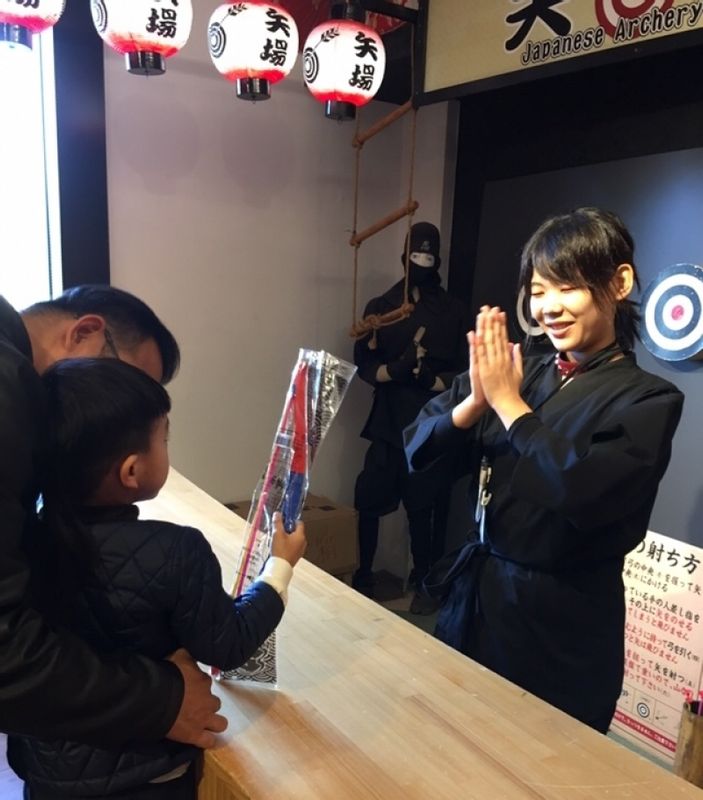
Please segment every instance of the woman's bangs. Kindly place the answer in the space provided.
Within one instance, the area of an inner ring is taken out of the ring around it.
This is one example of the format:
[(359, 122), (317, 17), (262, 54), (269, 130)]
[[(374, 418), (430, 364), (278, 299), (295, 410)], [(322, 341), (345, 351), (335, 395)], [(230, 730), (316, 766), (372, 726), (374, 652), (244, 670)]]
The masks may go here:
[(583, 286), (587, 283), (578, 265), (578, 257), (571, 246), (571, 242), (561, 242), (551, 236), (549, 241), (544, 240), (534, 248), (531, 259), (533, 272), (554, 284), (563, 284), (577, 286)]

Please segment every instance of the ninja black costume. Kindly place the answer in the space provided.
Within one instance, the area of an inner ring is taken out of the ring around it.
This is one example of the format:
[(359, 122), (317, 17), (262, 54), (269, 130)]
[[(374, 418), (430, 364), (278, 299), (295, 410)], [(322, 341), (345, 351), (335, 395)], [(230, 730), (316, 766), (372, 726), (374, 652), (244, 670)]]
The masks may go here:
[[(468, 316), (464, 305), (440, 286), (439, 230), (429, 223), (416, 223), (410, 230), (408, 290), (414, 309), (409, 317), (369, 334), (355, 343), (354, 358), (361, 378), (374, 387), (373, 405), (361, 435), (371, 441), (355, 490), (355, 506), (359, 512), (360, 568), (355, 577), (355, 587), (361, 588), (370, 583), (372, 565), (377, 543), (379, 518), (397, 509), (401, 500), (408, 516), (415, 575), (420, 581), (433, 562), (443, 552), (450, 481), (449, 473), (441, 467), (420, 476), (410, 476), (403, 451), (402, 433), (430, 398), (451, 385), (453, 378), (466, 367)], [(404, 300), (404, 279), (371, 301), (366, 305), (365, 316), (381, 315), (399, 308)], [(379, 380), (379, 370), (385, 370), (385, 380)], [(432, 266), (417, 264), (416, 259)]]
[(481, 458), (490, 469), (484, 543), (473, 537), (453, 559), (447, 558), (448, 571), (439, 567), (427, 578), (427, 588), (443, 598), (435, 635), (440, 639), (513, 682), (600, 731), (607, 731), (623, 679), (625, 605), (622, 572), (625, 555), (644, 539), (659, 483), (669, 462), (672, 438), (681, 415), (683, 396), (672, 384), (640, 369), (631, 353), (578, 375), (561, 387), (553, 356), (526, 359), (521, 395), (533, 411), (517, 419), (507, 431), (491, 409), (470, 430), (459, 430), (452, 425), (451, 410), (471, 392), (468, 372), (458, 377), (449, 391), (431, 400), (406, 432), (407, 454), (411, 469), (422, 472), (458, 452), (472, 476), (472, 502), (478, 491)]

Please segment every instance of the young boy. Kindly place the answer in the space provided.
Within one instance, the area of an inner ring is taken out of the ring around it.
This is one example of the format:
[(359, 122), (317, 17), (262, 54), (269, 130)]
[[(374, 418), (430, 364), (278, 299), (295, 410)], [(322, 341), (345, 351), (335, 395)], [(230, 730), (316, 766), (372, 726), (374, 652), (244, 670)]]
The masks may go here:
[[(52, 436), (49, 458), (50, 469), (44, 481), (43, 527), (28, 546), (45, 575), (35, 590), (37, 602), (57, 625), (68, 627), (102, 652), (137, 652), (158, 660), (184, 646), (196, 660), (227, 670), (243, 665), (276, 627), (283, 613), (288, 583), (306, 544), (302, 523), (290, 534), (285, 533), (279, 518), (273, 539), (272, 554), (260, 576), (243, 595), (233, 600), (223, 589), (220, 567), (205, 537), (195, 529), (160, 521), (139, 521), (135, 502), (155, 497), (165, 482), (169, 467), (167, 446), (170, 399), (163, 387), (139, 369), (116, 359), (84, 359), (59, 362), (42, 375), (49, 399)], [(25, 797), (31, 800), (90, 797), (117, 800), (195, 800), (197, 791), (196, 768), (199, 750), (167, 740), (154, 744), (135, 743), (128, 750), (104, 750), (72, 742), (10, 737), (7, 754), (12, 768), (26, 781)]]

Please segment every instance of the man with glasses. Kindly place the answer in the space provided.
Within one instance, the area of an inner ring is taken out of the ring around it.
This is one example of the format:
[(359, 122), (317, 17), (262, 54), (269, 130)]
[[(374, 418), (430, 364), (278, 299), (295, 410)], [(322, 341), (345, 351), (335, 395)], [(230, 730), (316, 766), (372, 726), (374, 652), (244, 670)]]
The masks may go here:
[(45, 399), (39, 374), (61, 358), (114, 357), (138, 367), (155, 379), (166, 384), (178, 370), (180, 354), (174, 337), (147, 305), (129, 293), (107, 286), (81, 286), (69, 290), (55, 300), (38, 303), (19, 314), (0, 296), (0, 730), (47, 738), (67, 737), (100, 746), (118, 746), (129, 740), (151, 741), (165, 737), (203, 747), (213, 746), (216, 733), (225, 729), (227, 721), (217, 713), (221, 702), (212, 695), (210, 680), (183, 650), (166, 661), (158, 663), (136, 655), (107, 661), (69, 633), (53, 631), (29, 604), (29, 567), (21, 544), (34, 520), (45, 430)]

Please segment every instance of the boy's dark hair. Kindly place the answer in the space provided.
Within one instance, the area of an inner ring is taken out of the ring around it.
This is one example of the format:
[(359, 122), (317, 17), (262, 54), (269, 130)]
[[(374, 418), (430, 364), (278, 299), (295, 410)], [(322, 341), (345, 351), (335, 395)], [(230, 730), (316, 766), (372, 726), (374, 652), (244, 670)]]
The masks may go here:
[(48, 438), (46, 470), (42, 478), (42, 525), (38, 531), (38, 558), (52, 563), (52, 569), (45, 575), (43, 592), (58, 607), (80, 588), (88, 573), (93, 559), (93, 549), (78, 512), (91, 498), (110, 469), (130, 454), (148, 451), (153, 427), (170, 409), (170, 398), (163, 386), (139, 369), (127, 363), (111, 358), (59, 360), (41, 375), (46, 390), (48, 403)]
[[(639, 290), (639, 282), (634, 261), (634, 240), (617, 214), (596, 208), (584, 207), (547, 219), (531, 236), (522, 251), (519, 287), (524, 290), (524, 309), (526, 319), (530, 318), (529, 303), (533, 273), (536, 272), (551, 281), (590, 289), (597, 304), (603, 307), (612, 299), (612, 282), (619, 264), (629, 264), (633, 266), (635, 284)], [(617, 343), (627, 351), (631, 350), (637, 337), (640, 318), (636, 303), (627, 299), (617, 301), (615, 316), (615, 330)]]
[(60, 502), (62, 506), (77, 507), (88, 501), (112, 466), (130, 454), (148, 451), (152, 429), (156, 422), (170, 411), (170, 398), (163, 386), (134, 366), (116, 359), (79, 358), (57, 362), (43, 373), (42, 380), (48, 397), (49, 437), (50, 443), (48, 457), (49, 472), (46, 478), (45, 503)]
[(159, 350), (163, 366), (162, 383), (167, 384), (177, 372), (180, 361), (180, 351), (175, 338), (159, 319), (150, 307), (138, 298), (127, 292), (107, 285), (83, 285), (68, 289), (60, 296), (52, 300), (38, 303), (25, 310), (27, 314), (60, 313), (72, 316), (77, 318), (87, 314), (96, 314), (103, 317), (116, 344), (127, 350), (131, 349), (150, 338), (154, 340)]

